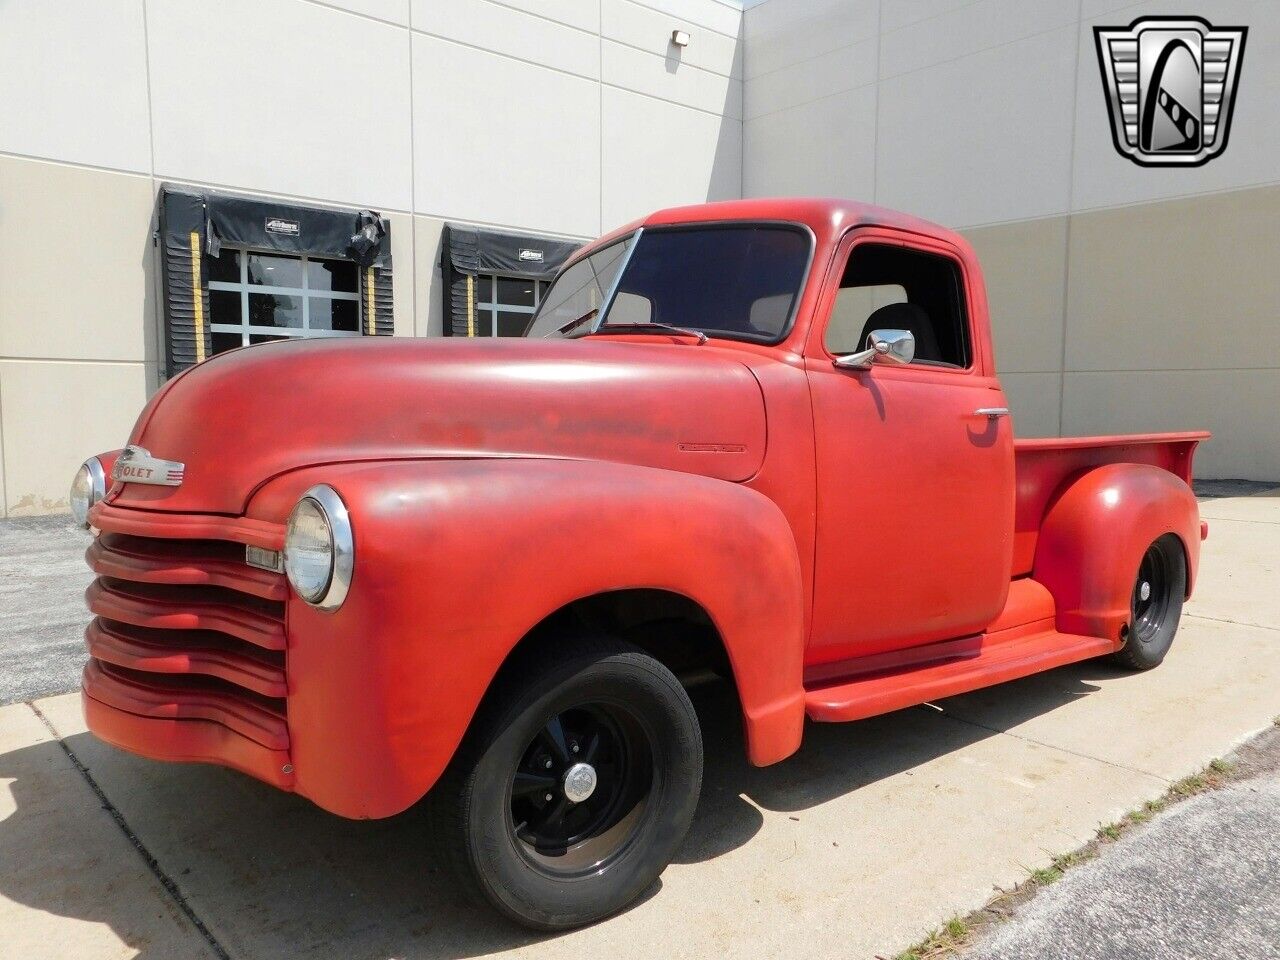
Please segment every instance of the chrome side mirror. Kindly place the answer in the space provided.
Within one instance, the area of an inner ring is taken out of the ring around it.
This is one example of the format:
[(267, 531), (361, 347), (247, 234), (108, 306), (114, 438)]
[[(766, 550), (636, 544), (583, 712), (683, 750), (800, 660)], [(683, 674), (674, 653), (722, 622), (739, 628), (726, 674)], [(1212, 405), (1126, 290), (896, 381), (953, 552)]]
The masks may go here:
[(885, 363), (903, 365), (911, 363), (914, 357), (915, 349), (914, 335), (909, 331), (897, 329), (883, 329), (872, 331), (867, 337), (867, 349), (838, 357), (832, 362), (835, 367), (845, 369), (868, 369), (875, 363)]

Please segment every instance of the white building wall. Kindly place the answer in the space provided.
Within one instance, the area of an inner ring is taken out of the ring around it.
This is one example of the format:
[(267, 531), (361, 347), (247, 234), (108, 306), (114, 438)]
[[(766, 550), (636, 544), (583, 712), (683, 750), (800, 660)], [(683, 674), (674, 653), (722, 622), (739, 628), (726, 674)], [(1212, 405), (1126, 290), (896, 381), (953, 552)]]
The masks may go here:
[[(446, 219), (584, 240), (658, 207), (741, 195), (741, 9), (721, 0), (67, 0), (11, 0), (0, 7), (0, 252), (0, 508), (12, 515), (64, 510), (69, 479), (85, 453), (120, 445), (157, 377), (158, 310), (151, 233), (159, 183), (173, 181), (313, 203), (374, 208), (391, 219), (397, 334), (439, 334), (444, 326), (438, 264), (440, 231)], [(683, 52), (668, 42), (675, 28), (692, 34)]]

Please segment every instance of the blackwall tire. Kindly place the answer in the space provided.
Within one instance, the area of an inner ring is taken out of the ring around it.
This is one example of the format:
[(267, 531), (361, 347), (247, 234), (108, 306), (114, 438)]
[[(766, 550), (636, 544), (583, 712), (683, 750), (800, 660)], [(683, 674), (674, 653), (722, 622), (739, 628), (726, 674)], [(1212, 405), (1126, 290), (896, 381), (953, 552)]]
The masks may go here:
[(703, 762), (701, 734), (691, 702), (676, 677), (657, 660), (618, 640), (579, 640), (558, 656), (528, 660), (499, 679), (450, 768), (428, 797), (436, 852), (467, 887), (517, 923), (545, 932), (590, 924), (624, 909), (650, 887), (674, 856), (691, 823), (700, 790)]
[(1113, 656), (1114, 661), (1128, 669), (1141, 670), (1153, 669), (1161, 663), (1170, 649), (1178, 628), (1186, 589), (1186, 557), (1180, 540), (1174, 534), (1166, 534), (1153, 542), (1143, 556), (1131, 593), (1131, 612), (1127, 644)]

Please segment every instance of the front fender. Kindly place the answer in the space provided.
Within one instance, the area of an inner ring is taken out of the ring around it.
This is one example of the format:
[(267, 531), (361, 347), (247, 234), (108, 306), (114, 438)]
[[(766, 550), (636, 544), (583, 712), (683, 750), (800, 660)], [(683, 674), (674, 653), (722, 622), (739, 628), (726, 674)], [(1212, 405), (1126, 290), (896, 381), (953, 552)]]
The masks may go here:
[(1130, 596), (1143, 554), (1154, 540), (1170, 532), (1180, 537), (1187, 560), (1187, 592), (1189, 597), (1198, 566), (1200, 542), (1198, 505), (1188, 484), (1167, 471), (1147, 464), (1117, 463), (1093, 468), (1068, 482), (1047, 508), (1038, 538), (1032, 576), (1052, 592), (1057, 612), (1058, 631), (1112, 639), (1120, 647), (1120, 631), (1130, 618)]
[(773, 502), (748, 488), (720, 480), (657, 469), (594, 461), (517, 459), (357, 463), (310, 468), (282, 476), (257, 493), (248, 514), (280, 522), (306, 487), (323, 481), (337, 489), (352, 516), (356, 561), (349, 595), (340, 610), (325, 614), (295, 599), (288, 606), (289, 725), (297, 789), (325, 808), (350, 817), (378, 817), (396, 813), (419, 799), (443, 772), (497, 670), (514, 646), (545, 616), (581, 597), (627, 588), (663, 589), (686, 596), (707, 611), (725, 644), (741, 700), (750, 756), (759, 765), (781, 759), (799, 747), (803, 718), (803, 609), (800, 567), (790, 526)]

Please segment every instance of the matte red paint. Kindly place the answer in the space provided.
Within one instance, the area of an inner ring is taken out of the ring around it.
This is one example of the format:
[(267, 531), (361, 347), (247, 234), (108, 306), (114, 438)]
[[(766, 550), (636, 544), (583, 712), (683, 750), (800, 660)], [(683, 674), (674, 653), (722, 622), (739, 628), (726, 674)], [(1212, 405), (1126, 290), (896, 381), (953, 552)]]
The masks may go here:
[[(798, 748), (804, 719), (852, 720), (1116, 650), (1141, 552), (1158, 536), (1175, 532), (1186, 546), (1191, 588), (1204, 529), (1189, 487), (1194, 446), (1208, 434), (1014, 441), (1009, 420), (974, 416), (975, 409), (1006, 405), (996, 373), (980, 265), (964, 238), (921, 220), (866, 205), (824, 200), (751, 200), (659, 211), (645, 225), (741, 220), (797, 222), (814, 236), (813, 260), (791, 328), (777, 345), (611, 335), (579, 340), (346, 340), (264, 345), (214, 358), (168, 383), (143, 411), (129, 441), (187, 466), (181, 488), (116, 484), (90, 517), (103, 536), (86, 554), (96, 573), (84, 690), (87, 722), (103, 739), (147, 756), (228, 764), (348, 817), (382, 817), (406, 808), (430, 789), (453, 754), (491, 680), (512, 649), (546, 616), (580, 598), (633, 587), (672, 591), (699, 604), (715, 626), (734, 670), (751, 762), (774, 763)], [(951, 256), (964, 276), (973, 362), (968, 370), (909, 367), (837, 370), (823, 345), (824, 325), (851, 248), (873, 239)], [(331, 484), (350, 509), (356, 541), (354, 579), (343, 607), (326, 614), (291, 596), (281, 575), (236, 563), (233, 552), (246, 544), (279, 550), (288, 513), (307, 486)]]

